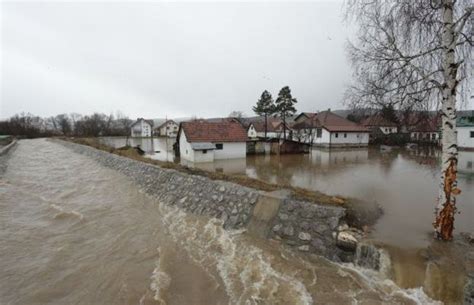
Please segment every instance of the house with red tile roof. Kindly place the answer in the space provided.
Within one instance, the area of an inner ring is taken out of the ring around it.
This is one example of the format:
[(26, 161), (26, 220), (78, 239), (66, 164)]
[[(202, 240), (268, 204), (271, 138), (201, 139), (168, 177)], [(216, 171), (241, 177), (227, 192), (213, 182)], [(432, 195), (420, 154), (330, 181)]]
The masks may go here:
[(388, 120), (385, 118), (380, 114), (374, 114), (363, 119), (360, 123), (363, 126), (367, 127), (374, 134), (379, 134), (381, 133), (386, 135), (399, 132), (398, 131), (397, 124)]
[(308, 143), (312, 145), (326, 147), (362, 147), (368, 145), (370, 130), (366, 127), (348, 120), (328, 110), (316, 113), (302, 113), (295, 118), (295, 123), (291, 126), (295, 133), (294, 134), (294, 138), (299, 141), (304, 143)]
[(216, 160), (246, 158), (246, 143), (248, 139), (247, 132), (240, 123), (232, 121), (225, 120), (214, 122), (203, 120), (194, 120), (196, 121), (181, 122), (178, 132), (177, 142), (179, 146), (179, 152), (181, 159), (193, 162), (212, 162)]

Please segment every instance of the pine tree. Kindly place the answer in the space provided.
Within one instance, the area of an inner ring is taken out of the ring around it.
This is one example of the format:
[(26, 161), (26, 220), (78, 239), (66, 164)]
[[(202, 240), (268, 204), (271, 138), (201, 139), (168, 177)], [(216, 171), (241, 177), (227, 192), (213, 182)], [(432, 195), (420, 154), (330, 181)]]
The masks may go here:
[(294, 106), (297, 102), (296, 98), (293, 98), (291, 94), (291, 90), (288, 86), (284, 86), (280, 91), (276, 100), (276, 112), (279, 113), (280, 117), (281, 118), (283, 122), (284, 134), (284, 138), (286, 141), (286, 118), (290, 115), (294, 115), (292, 114), (296, 113), (296, 109)]
[(267, 117), (275, 112), (275, 105), (272, 97), (270, 93), (266, 90), (261, 94), (261, 98), (257, 101), (256, 105), (252, 108), (255, 113), (260, 116), (264, 116), (265, 119), (264, 134), (265, 139), (267, 139)]

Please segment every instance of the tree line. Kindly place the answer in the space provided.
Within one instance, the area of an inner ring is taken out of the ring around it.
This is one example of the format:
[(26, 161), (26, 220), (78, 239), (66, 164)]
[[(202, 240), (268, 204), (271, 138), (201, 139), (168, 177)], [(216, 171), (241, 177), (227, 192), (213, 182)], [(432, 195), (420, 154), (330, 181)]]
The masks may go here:
[(4, 121), (0, 121), (0, 134), (26, 137), (30, 138), (56, 136), (73, 136), (86, 137), (109, 136), (126, 136), (130, 132), (129, 127), (132, 122), (128, 117), (118, 112), (119, 113), (106, 115), (102, 113), (94, 113), (90, 115), (83, 115), (75, 113), (67, 114), (60, 114), (45, 118), (28, 113), (23, 113), (17, 114)]

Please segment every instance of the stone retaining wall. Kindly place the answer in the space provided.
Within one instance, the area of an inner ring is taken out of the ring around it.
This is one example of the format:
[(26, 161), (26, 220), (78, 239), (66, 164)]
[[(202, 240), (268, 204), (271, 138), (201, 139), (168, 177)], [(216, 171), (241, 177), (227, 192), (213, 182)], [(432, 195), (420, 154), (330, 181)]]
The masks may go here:
[[(131, 178), (146, 192), (165, 204), (174, 205), (194, 214), (210, 216), (223, 219), (225, 228), (232, 229), (247, 227), (259, 236), (279, 239), (286, 244), (301, 250), (323, 255), (331, 259), (338, 260), (339, 251), (336, 247), (334, 232), (345, 215), (345, 208), (321, 205), (310, 202), (294, 200), (286, 196), (275, 200), (270, 204), (267, 199), (270, 194), (251, 188), (224, 181), (212, 180), (206, 177), (188, 174), (171, 169), (165, 169), (160, 167), (113, 154), (90, 147), (65, 141), (55, 141), (79, 153), (91, 157), (104, 166), (114, 169)], [(264, 213), (270, 207), (271, 212)]]

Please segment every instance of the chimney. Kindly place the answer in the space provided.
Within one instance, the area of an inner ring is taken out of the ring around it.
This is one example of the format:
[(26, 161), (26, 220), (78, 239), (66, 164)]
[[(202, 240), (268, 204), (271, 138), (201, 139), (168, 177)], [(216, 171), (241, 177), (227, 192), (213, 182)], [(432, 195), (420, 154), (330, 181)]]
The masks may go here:
[(327, 108), (329, 109), (326, 111), (331, 112), (331, 108)]

